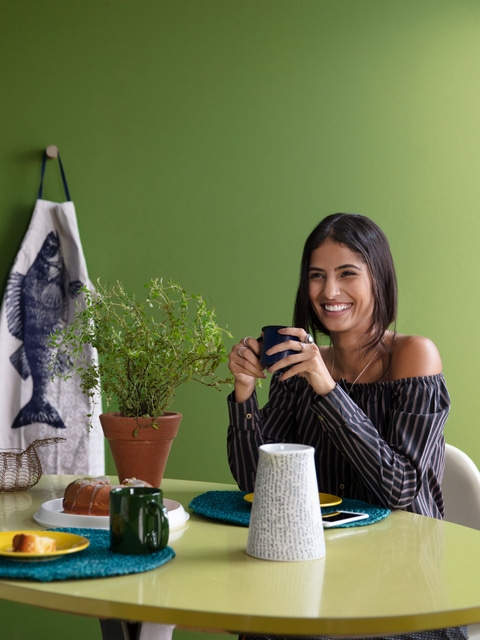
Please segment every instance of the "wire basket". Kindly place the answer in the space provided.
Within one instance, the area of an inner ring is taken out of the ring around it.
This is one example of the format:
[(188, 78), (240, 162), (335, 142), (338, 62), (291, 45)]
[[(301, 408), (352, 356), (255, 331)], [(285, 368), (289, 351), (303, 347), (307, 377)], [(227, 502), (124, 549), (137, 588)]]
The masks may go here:
[(37, 484), (42, 475), (42, 466), (36, 450), (38, 447), (47, 446), (65, 441), (65, 438), (46, 438), (48, 439), (34, 440), (24, 451), (15, 449), (0, 451), (0, 492), (25, 491)]

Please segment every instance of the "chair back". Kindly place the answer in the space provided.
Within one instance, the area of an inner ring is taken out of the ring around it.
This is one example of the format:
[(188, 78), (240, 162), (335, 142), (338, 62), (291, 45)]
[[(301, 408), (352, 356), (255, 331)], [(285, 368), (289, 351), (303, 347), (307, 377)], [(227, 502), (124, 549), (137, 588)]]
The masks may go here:
[(445, 470), (442, 485), (442, 489), (445, 505), (445, 520), (480, 530), (480, 472), (474, 462), (466, 453), (450, 444), (445, 444)]

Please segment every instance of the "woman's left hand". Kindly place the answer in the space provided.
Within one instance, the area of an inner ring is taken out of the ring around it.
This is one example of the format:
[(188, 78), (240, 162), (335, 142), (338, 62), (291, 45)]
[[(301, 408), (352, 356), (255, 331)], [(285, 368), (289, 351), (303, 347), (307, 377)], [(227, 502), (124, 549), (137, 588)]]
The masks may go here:
[(287, 356), (268, 368), (268, 373), (273, 373), (286, 367), (290, 367), (282, 373), (279, 379), (284, 381), (296, 375), (306, 378), (316, 393), (322, 396), (326, 395), (335, 388), (336, 383), (332, 377), (321, 355), (320, 350), (313, 340), (312, 336), (303, 329), (287, 327), (289, 328), (279, 329), (279, 333), (298, 337), (299, 341), (293, 340), (283, 342), (271, 348), (267, 353), (269, 356), (287, 349), (298, 352)]

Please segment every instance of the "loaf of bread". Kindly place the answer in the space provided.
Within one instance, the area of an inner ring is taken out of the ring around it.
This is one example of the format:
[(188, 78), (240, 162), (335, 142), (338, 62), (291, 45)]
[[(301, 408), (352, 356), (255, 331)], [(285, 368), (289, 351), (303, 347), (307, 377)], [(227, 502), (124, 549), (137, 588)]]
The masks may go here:
[(104, 516), (109, 516), (109, 508), (110, 492), (112, 487), (108, 477), (104, 476), (92, 478), (79, 478), (68, 484), (64, 492), (63, 503), (63, 509), (65, 513), (81, 515)]
[(63, 512), (70, 514), (93, 516), (108, 516), (110, 508), (110, 493), (112, 488), (121, 486), (142, 487), (151, 487), (151, 485), (143, 481), (133, 478), (127, 479), (120, 485), (111, 485), (108, 477), (104, 476), (90, 478), (88, 477), (75, 479), (65, 489), (63, 500)]
[(56, 552), (56, 540), (47, 536), (42, 536), (35, 534), (17, 534), (13, 537), (12, 544), (12, 548), (14, 552), (19, 552), (37, 554)]

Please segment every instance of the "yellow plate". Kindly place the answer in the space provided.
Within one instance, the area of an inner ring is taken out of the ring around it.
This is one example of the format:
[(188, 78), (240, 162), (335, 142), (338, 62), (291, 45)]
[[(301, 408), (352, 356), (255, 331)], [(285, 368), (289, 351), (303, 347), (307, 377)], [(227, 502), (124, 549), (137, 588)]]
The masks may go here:
[[(75, 534), (53, 531), (31, 530), (19, 530), (17, 531), (6, 531), (0, 532), (0, 557), (22, 561), (37, 561), (52, 560), (64, 555), (78, 552), (87, 548), (90, 543), (87, 538)], [(48, 537), (55, 539), (57, 544), (57, 550), (53, 552), (39, 554), (22, 552), (14, 552), (12, 549), (12, 542), (14, 535), (21, 534), (34, 534), (39, 536)]]
[[(320, 504), (321, 507), (326, 507), (335, 506), (341, 504), (342, 498), (334, 495), (320, 492), (319, 494)], [(244, 500), (251, 503), (253, 502), (254, 494), (250, 493), (244, 496)]]

